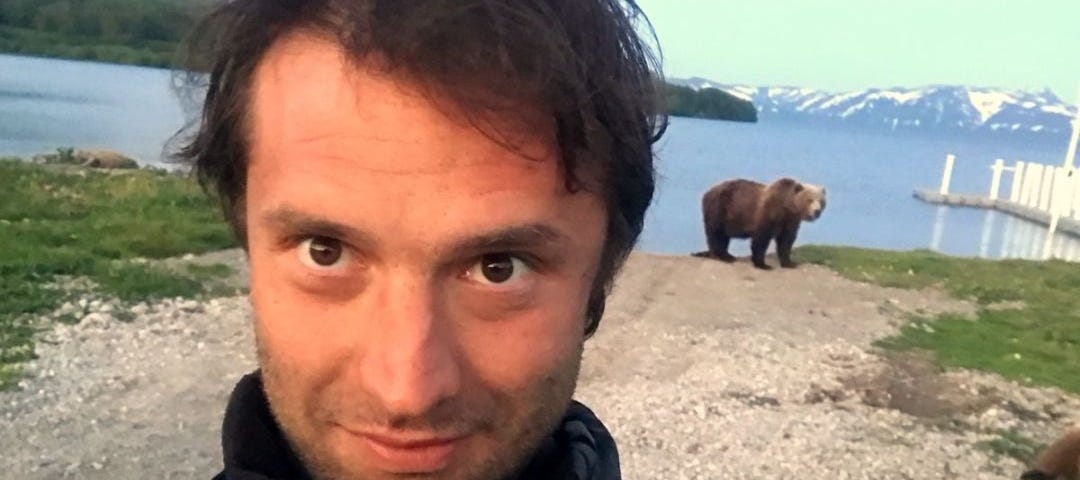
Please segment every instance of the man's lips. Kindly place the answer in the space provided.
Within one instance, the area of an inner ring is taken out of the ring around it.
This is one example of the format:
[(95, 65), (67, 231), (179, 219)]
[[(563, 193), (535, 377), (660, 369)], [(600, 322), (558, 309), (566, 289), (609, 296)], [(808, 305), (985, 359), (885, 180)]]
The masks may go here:
[(453, 455), (467, 435), (462, 434), (454, 435), (433, 434), (391, 433), (349, 430), (350, 434), (361, 441), (361, 448), (368, 450), (377, 468), (394, 473), (431, 473), (445, 469), (451, 462)]

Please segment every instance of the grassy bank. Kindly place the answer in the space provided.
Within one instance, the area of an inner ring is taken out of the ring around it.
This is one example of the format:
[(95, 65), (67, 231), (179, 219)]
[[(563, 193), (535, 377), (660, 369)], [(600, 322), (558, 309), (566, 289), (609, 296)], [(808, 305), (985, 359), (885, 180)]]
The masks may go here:
[(824, 265), (851, 279), (892, 287), (911, 288), (938, 287), (956, 297), (973, 301), (980, 307), (975, 320), (952, 315), (917, 319), (897, 336), (881, 341), (880, 346), (897, 349), (924, 349), (934, 352), (942, 364), (995, 372), (1012, 379), (1044, 385), (1052, 385), (1074, 393), (1080, 393), (1080, 320), (1080, 265), (1058, 261), (1044, 262), (1015, 260), (995, 261), (949, 257), (927, 251), (893, 252), (846, 248), (812, 246), (800, 248), (796, 255), (803, 261)]
[(83, 277), (97, 285), (100, 294), (129, 301), (178, 296), (195, 296), (205, 292), (208, 278), (223, 273), (213, 269), (178, 271), (167, 270), (131, 260), (162, 258), (234, 247), (234, 241), (220, 219), (216, 207), (190, 178), (162, 172), (143, 170), (119, 174), (59, 166), (32, 165), (9, 159), (0, 159), (0, 266), (0, 389), (8, 387), (17, 376), (17, 364), (33, 357), (32, 338), (36, 325), (29, 320), (37, 314), (53, 310), (71, 294), (54, 286), (58, 278)]
[[(0, 159), (0, 288), (0, 389), (11, 386), (18, 375), (18, 364), (33, 357), (34, 330), (49, 326), (32, 321), (71, 299), (71, 293), (55, 287), (60, 278), (86, 278), (95, 284), (98, 294), (131, 302), (166, 297), (207, 295), (213, 279), (231, 273), (215, 266), (175, 270), (140, 261), (223, 249), (236, 246), (213, 204), (189, 177), (148, 170), (114, 173), (57, 165), (44, 166)], [(880, 342), (885, 348), (930, 350), (943, 364), (996, 372), (1013, 379), (1053, 386), (1080, 394), (1080, 265), (1061, 262), (999, 261), (953, 258), (924, 251), (896, 252), (817, 246), (800, 248), (796, 254), (800, 260), (825, 265), (854, 280), (901, 288), (936, 287), (980, 305), (976, 320), (949, 315), (918, 319), (896, 336)]]

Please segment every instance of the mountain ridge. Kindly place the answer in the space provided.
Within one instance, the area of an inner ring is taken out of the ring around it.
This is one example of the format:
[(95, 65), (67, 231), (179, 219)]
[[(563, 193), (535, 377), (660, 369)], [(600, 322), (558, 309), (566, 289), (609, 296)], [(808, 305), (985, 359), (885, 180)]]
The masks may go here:
[(835, 92), (796, 86), (753, 86), (721, 83), (700, 77), (667, 79), (671, 83), (699, 90), (714, 88), (754, 103), (762, 120), (777, 119), (795, 121), (831, 122), (860, 127), (883, 128), (889, 130), (925, 130), (1005, 135), (1068, 136), (1078, 107), (1064, 101), (1048, 88), (1038, 92), (1002, 88), (941, 84), (934, 84), (917, 87), (877, 87), (845, 92)]

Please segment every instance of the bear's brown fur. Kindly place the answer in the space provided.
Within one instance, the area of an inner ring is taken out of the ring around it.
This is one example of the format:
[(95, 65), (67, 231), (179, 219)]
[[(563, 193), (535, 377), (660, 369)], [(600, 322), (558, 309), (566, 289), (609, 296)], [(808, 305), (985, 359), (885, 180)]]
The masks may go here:
[(1077, 480), (1080, 476), (1080, 425), (1066, 432), (1066, 433), (1042, 452), (1038, 458), (1033, 469), (1026, 472), (1021, 476), (1021, 480)]
[(750, 238), (753, 264), (758, 268), (765, 269), (771, 268), (765, 263), (765, 254), (770, 242), (776, 240), (778, 256), (782, 267), (793, 268), (795, 264), (790, 256), (801, 222), (817, 220), (825, 208), (825, 188), (802, 183), (790, 178), (782, 178), (768, 185), (745, 179), (729, 180), (716, 185), (708, 190), (702, 197), (702, 209), (706, 236), (709, 248), (707, 256), (729, 262), (736, 259), (727, 251), (731, 238)]

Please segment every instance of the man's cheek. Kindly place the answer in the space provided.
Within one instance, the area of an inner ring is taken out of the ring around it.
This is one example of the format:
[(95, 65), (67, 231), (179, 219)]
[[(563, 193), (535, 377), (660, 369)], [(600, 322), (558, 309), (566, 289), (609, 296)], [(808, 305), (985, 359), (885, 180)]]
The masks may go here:
[(315, 370), (337, 347), (333, 343), (345, 341), (338, 332), (331, 329), (334, 324), (329, 317), (329, 313), (316, 308), (304, 301), (303, 296), (287, 288), (270, 288), (253, 297), (256, 332), (261, 347), (270, 356), (269, 360), (292, 369)]
[(297, 343), (301, 345), (319, 339), (333, 338), (333, 332), (325, 330), (334, 323), (327, 321), (333, 314), (319, 298), (318, 292), (313, 292), (299, 284), (296, 268), (287, 262), (292, 258), (281, 258), (285, 253), (272, 254), (266, 251), (253, 254), (251, 265), (251, 298), (261, 332), (264, 337), (277, 343)]
[(559, 370), (578, 349), (574, 344), (583, 340), (575, 339), (575, 334), (582, 338), (580, 323), (568, 315), (554, 315), (549, 306), (547, 310), (540, 308), (495, 322), (479, 322), (463, 328), (462, 335), (468, 362), (476, 370), (476, 374), (483, 383), (495, 386), (504, 391), (515, 391), (527, 389), (535, 382)]

